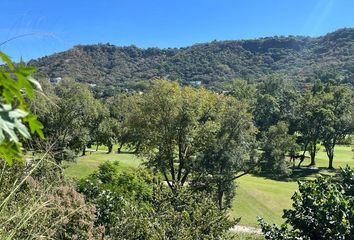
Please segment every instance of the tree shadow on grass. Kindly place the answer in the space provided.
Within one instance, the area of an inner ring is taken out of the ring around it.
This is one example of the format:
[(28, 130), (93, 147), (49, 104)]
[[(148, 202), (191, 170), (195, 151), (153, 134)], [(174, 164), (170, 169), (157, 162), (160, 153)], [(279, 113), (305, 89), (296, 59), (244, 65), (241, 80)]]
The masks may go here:
[(320, 174), (323, 175), (330, 175), (331, 172), (335, 172), (337, 170), (328, 170), (327, 168), (323, 167), (301, 167), (299, 168), (291, 168), (290, 173), (287, 175), (280, 175), (273, 172), (267, 172), (265, 171), (253, 174), (253, 175), (261, 177), (278, 181), (290, 182), (293, 181), (305, 181), (314, 178)]

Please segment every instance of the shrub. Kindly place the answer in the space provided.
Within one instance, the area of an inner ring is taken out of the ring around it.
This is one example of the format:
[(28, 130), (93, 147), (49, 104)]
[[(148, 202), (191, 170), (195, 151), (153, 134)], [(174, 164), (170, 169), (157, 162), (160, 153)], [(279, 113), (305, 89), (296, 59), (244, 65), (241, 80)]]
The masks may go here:
[(86, 203), (83, 195), (77, 192), (70, 184), (64, 180), (55, 167), (44, 160), (40, 160), (31, 167), (25, 164), (15, 163), (10, 167), (5, 163), (3, 163), (0, 185), (1, 189), (0, 200), (0, 239), (40, 239), (99, 239), (102, 228), (94, 226), (95, 218), (95, 206)]
[(113, 239), (168, 239), (172, 240), (213, 239), (220, 239), (227, 234), (230, 227), (237, 223), (229, 219), (225, 211), (220, 211), (217, 206), (207, 194), (193, 192), (187, 188), (181, 188), (178, 192), (172, 193), (165, 184), (157, 179), (153, 179), (149, 173), (143, 170), (131, 173), (120, 173), (114, 163), (106, 162), (100, 166), (98, 171), (90, 176), (86, 179), (79, 182), (78, 190), (84, 194), (88, 201), (96, 205), (96, 225), (103, 225), (105, 228), (105, 234)]
[(285, 210), (283, 217), (286, 219), (284, 224), (280, 226), (271, 226), (260, 219), (262, 230), (265, 235), (266, 239), (337, 239), (350, 240), (354, 235), (354, 200), (353, 196), (354, 180), (354, 170), (347, 168), (342, 170), (336, 177), (320, 177), (313, 181), (299, 183), (299, 192), (296, 192), (292, 198), (293, 202), (293, 209)]

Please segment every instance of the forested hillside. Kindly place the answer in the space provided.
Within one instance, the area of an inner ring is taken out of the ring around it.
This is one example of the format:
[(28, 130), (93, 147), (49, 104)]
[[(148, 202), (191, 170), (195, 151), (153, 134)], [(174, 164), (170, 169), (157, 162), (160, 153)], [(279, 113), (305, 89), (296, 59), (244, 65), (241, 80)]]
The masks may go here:
[(241, 78), (253, 82), (257, 81), (265, 75), (275, 73), (282, 73), (292, 80), (299, 84), (310, 82), (319, 71), (335, 71), (340, 81), (354, 83), (353, 77), (354, 73), (354, 28), (347, 28), (335, 31), (324, 36), (314, 38), (297, 36), (279, 37), (269, 37), (252, 40), (226, 41), (214, 41), (209, 43), (197, 44), (189, 47), (164, 49), (154, 48), (142, 49), (135, 46), (120, 47), (109, 44), (87, 45), (79, 45), (67, 51), (58, 53), (35, 60), (29, 61), (30, 65), (38, 67), (38, 76), (53, 78), (62, 77), (71, 77), (80, 82), (93, 83), (100, 87), (111, 86), (138, 89), (145, 80), (149, 80), (155, 77), (161, 77), (188, 83), (199, 80), (202, 85), (213, 88), (220, 88), (224, 83), (236, 78)]

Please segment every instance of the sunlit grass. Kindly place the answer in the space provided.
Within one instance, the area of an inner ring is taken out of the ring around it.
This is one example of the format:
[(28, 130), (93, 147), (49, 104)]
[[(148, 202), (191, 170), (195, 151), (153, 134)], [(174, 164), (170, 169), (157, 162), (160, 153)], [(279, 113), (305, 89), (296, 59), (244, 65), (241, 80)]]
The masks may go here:
[(77, 158), (76, 162), (65, 162), (64, 164), (65, 174), (67, 177), (74, 178), (78, 179), (86, 177), (90, 174), (94, 172), (98, 167), (98, 166), (106, 161), (119, 161), (119, 166), (118, 168), (122, 171), (131, 171), (139, 167), (141, 161), (136, 157), (132, 154), (123, 153), (119, 154), (113, 153), (108, 154), (105, 152), (97, 151), (99, 152), (92, 152), (92, 154), (88, 153), (86, 156), (82, 156)]
[(241, 178), (237, 181), (238, 186), (236, 190), (236, 196), (233, 202), (232, 208), (230, 214), (235, 217), (241, 217), (240, 225), (257, 226), (257, 216), (265, 218), (266, 221), (273, 223), (281, 223), (282, 210), (285, 208), (289, 208), (291, 204), (291, 200), (290, 198), (297, 188), (297, 182), (285, 182), (267, 179), (249, 175)]
[[(240, 225), (257, 226), (257, 216), (263, 217), (267, 222), (279, 224), (283, 222), (281, 218), (283, 213), (283, 209), (291, 207), (291, 197), (297, 189), (297, 183), (295, 178), (294, 181), (278, 181), (255, 176), (248, 175), (241, 178), (237, 181), (238, 186), (236, 190), (236, 194), (231, 211), (231, 215), (237, 217), (241, 217)], [(338, 169), (340, 167), (344, 167), (347, 165), (354, 167), (353, 151), (351, 146), (336, 146), (335, 151), (334, 167)], [(322, 147), (318, 153), (316, 160), (317, 167), (327, 168), (328, 164), (328, 159), (323, 147)], [(304, 167), (309, 164), (309, 160), (305, 160), (303, 164)], [(327, 169), (322, 169), (321, 173), (327, 173)], [(313, 177), (313, 175), (309, 175), (308, 177)]]

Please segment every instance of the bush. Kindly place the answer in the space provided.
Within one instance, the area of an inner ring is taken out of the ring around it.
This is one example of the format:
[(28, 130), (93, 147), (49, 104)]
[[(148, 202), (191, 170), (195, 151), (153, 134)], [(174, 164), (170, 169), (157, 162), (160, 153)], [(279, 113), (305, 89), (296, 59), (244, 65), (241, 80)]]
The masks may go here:
[(176, 193), (172, 193), (165, 184), (157, 179), (152, 178), (148, 172), (141, 170), (131, 173), (120, 173), (114, 163), (106, 162), (100, 166), (98, 171), (90, 176), (86, 179), (79, 182), (78, 190), (85, 195), (88, 201), (96, 205), (96, 225), (103, 225), (105, 228), (105, 235), (114, 239), (168, 239), (172, 240), (213, 239), (221, 239), (228, 234), (228, 229), (237, 222), (229, 219), (225, 211), (220, 211), (217, 206), (208, 195), (200, 193), (195, 193), (185, 188), (181, 188)]
[(49, 163), (45, 160), (41, 160), (30, 167), (28, 165), (16, 163), (10, 167), (4, 163), (3, 164), (0, 185), (1, 189), (0, 200), (0, 239), (40, 239), (99, 239), (102, 229), (99, 227), (94, 226), (95, 220), (95, 206), (86, 203), (83, 195), (77, 192), (69, 183), (64, 181), (55, 165)]
[(276, 226), (271, 226), (260, 219), (262, 230), (265, 235), (266, 239), (337, 239), (350, 240), (354, 235), (354, 200), (353, 196), (354, 182), (354, 172), (351, 168), (342, 169), (336, 177), (320, 177), (313, 181), (299, 183), (299, 192), (296, 192), (292, 198), (293, 202), (293, 209), (285, 210), (283, 217), (286, 219), (284, 224), (280, 227)]
[(43, 212), (47, 225), (45, 228), (48, 238), (67, 240), (75, 239), (79, 240), (98, 239), (101, 228), (94, 228), (95, 214), (95, 207), (86, 203), (83, 195), (77, 192), (71, 186), (60, 186), (53, 191), (53, 193), (49, 194), (47, 199), (48, 203)]
[(200, 193), (196, 194), (186, 189), (182, 190), (175, 194), (161, 186), (154, 191), (154, 201), (151, 209), (142, 210), (136, 205), (129, 203), (126, 206), (125, 210), (116, 215), (116, 221), (114, 225), (111, 229), (111, 237), (114, 239), (162, 239), (177, 240), (214, 239), (233, 239), (234, 236), (228, 230), (238, 222), (229, 219), (225, 211), (220, 211), (217, 205), (207, 195)]

